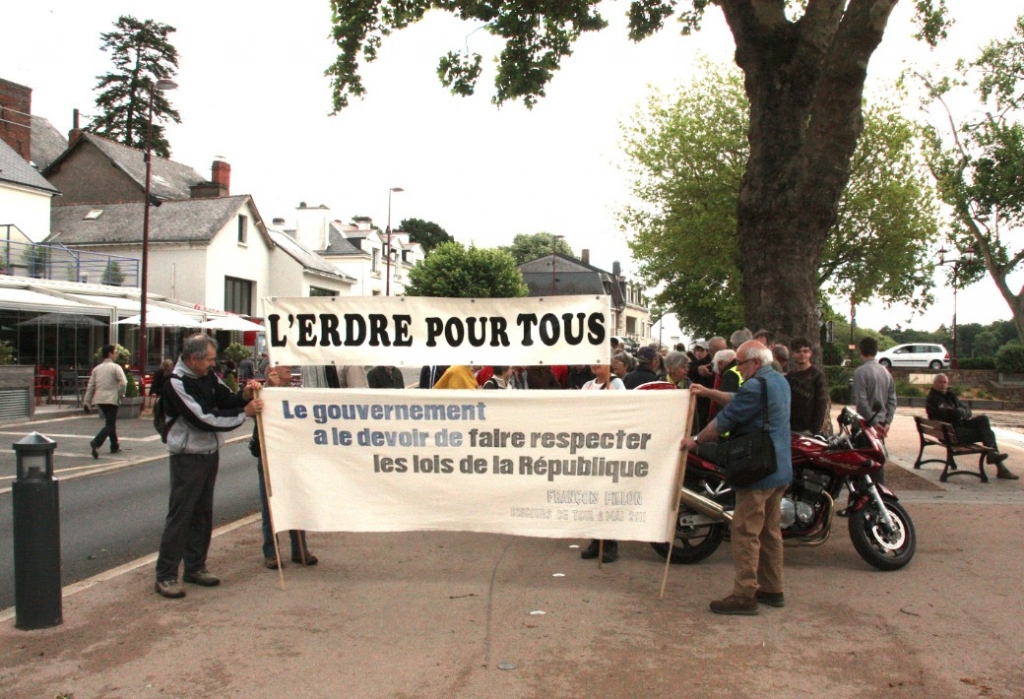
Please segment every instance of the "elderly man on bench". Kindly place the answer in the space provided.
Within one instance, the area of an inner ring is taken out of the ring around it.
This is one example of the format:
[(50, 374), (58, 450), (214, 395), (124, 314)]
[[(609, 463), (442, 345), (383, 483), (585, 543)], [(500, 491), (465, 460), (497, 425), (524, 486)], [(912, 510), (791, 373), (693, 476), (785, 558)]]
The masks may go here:
[(949, 391), (950, 380), (947, 375), (941, 373), (936, 375), (926, 401), (927, 417), (932, 420), (938, 420), (952, 424), (958, 439), (962, 442), (978, 442), (993, 450), (987, 457), (988, 463), (997, 465), (997, 477), (1003, 479), (1018, 480), (1018, 476), (1009, 471), (1004, 464), (1008, 454), (999, 452), (995, 436), (987, 416), (972, 416), (970, 407), (961, 403), (957, 397)]

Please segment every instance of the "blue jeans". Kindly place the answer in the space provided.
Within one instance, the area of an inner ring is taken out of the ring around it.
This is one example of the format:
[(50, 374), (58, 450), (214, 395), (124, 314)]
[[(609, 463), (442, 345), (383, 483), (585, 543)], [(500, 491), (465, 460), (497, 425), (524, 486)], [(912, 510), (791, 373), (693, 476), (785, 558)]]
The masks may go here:
[[(265, 558), (276, 558), (274, 539), (274, 533), (271, 526), (271, 521), (262, 461), (258, 457), (257, 464), (262, 520), (263, 548), (263, 554)], [(305, 538), (305, 532), (300, 530), (289, 530), (292, 558), (301, 558), (303, 550), (308, 556), (309, 552)]]

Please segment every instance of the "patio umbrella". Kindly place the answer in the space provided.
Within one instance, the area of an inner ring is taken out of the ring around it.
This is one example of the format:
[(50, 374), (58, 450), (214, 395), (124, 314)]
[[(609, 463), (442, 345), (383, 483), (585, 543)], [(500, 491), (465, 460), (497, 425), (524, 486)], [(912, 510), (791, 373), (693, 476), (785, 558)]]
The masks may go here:
[(105, 327), (106, 324), (86, 316), (64, 313), (48, 313), (16, 324), (20, 326), (55, 326), (74, 327), (78, 328), (83, 327)]
[(222, 317), (214, 318), (200, 324), (199, 327), (203, 328), (219, 330), (243, 332), (251, 331), (256, 332), (262, 332), (267, 329), (263, 326), (249, 321), (239, 316), (226, 316)]
[[(147, 309), (146, 319), (147, 331), (151, 328), (161, 327), (160, 343), (162, 348), (166, 347), (165, 328), (191, 328), (199, 326), (199, 322), (192, 317), (164, 307), (149, 305)], [(141, 325), (141, 314), (120, 320), (117, 324), (134, 325)], [(144, 343), (147, 339), (141, 339)]]

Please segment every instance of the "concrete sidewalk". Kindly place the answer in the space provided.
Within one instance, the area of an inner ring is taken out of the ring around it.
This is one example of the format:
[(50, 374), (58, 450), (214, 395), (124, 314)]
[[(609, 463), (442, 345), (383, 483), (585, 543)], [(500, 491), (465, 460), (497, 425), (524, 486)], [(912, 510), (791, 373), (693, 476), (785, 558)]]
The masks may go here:
[[(287, 564), (283, 592), (277, 574), (262, 567), (258, 521), (250, 519), (217, 531), (209, 567), (225, 581), (218, 589), (188, 586), (185, 600), (166, 600), (153, 593), (152, 557), (66, 590), (63, 626), (31, 633), (14, 630), (11, 611), (0, 624), (0, 697), (285, 697), (753, 697), (864, 696), (1019, 697), (1024, 683), (1024, 623), (1018, 609), (1024, 585), (1019, 543), (1024, 532), (1024, 488), (1017, 482), (961, 478), (939, 485), (937, 464), (911, 472), (918, 445), (910, 410), (902, 410), (888, 442), (894, 461), (890, 482), (913, 516), (919, 539), (916, 559), (902, 571), (881, 574), (862, 561), (851, 546), (843, 519), (823, 547), (787, 549), (786, 609), (763, 608), (759, 617), (720, 617), (707, 612), (707, 601), (724, 595), (731, 585), (732, 565), (728, 544), (699, 565), (671, 567), (665, 599), (657, 599), (665, 565), (646, 543), (622, 542), (620, 561), (602, 567), (579, 559), (578, 541), (424, 532), (393, 534), (310, 534), (310, 545), (322, 562), (313, 568)], [(1024, 447), (1006, 442), (1010, 468), (1024, 472)]]

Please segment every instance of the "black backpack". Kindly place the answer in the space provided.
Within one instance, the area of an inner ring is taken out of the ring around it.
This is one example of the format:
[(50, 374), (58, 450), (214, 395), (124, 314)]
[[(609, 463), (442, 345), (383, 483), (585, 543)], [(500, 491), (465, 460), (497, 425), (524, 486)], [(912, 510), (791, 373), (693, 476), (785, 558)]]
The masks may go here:
[[(153, 422), (155, 431), (159, 434), (163, 443), (167, 443), (168, 434), (171, 428), (178, 416), (176, 415), (168, 419), (165, 403), (165, 398), (162, 393), (154, 403), (153, 410)], [(177, 375), (172, 373), (167, 375), (163, 384), (165, 390), (171, 390), (169, 380)]]

